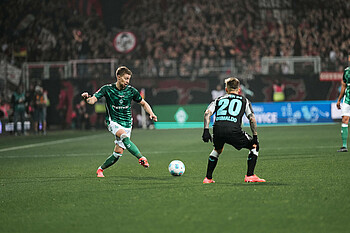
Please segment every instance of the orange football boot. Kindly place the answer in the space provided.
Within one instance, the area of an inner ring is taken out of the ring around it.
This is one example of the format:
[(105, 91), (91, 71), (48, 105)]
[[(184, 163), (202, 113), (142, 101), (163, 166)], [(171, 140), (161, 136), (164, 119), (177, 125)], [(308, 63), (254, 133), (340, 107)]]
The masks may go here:
[(96, 173), (97, 173), (97, 177), (104, 177), (103, 170), (102, 169), (98, 169)]
[(146, 168), (150, 167), (149, 166), (149, 164), (146, 158), (144, 156), (139, 159), (139, 164)]
[(252, 182), (266, 182), (266, 180), (264, 179), (259, 178), (259, 177), (254, 174), (255, 175), (249, 176), (245, 175), (245, 177), (244, 181), (249, 183)]
[(212, 179), (208, 179), (206, 176), (204, 180), (203, 179), (203, 184), (210, 183), (214, 183), (216, 182)]

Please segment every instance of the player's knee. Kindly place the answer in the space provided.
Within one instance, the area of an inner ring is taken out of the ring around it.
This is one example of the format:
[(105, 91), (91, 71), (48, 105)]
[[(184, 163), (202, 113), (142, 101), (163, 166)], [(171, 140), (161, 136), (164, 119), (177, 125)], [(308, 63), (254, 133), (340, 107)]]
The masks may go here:
[(220, 153), (221, 155), (222, 150), (218, 151), (214, 150), (210, 153), (210, 156), (217, 158), (219, 158)]
[(113, 151), (113, 156), (117, 158), (122, 156), (123, 150), (118, 151), (120, 150), (116, 151)]
[(121, 140), (123, 141), (123, 140), (128, 138), (129, 139), (128, 135), (125, 133), (123, 133), (120, 137)]
[(121, 147), (117, 144), (116, 143), (114, 150), (113, 154), (114, 153), (121, 154), (122, 155), (124, 151), (124, 148)]

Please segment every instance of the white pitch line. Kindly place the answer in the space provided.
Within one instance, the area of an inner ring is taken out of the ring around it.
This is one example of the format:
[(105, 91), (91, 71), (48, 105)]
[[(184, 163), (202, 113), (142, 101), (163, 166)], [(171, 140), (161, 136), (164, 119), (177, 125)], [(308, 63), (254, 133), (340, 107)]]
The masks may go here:
[[(100, 156), (104, 155), (106, 156), (110, 155), (108, 153), (104, 154), (80, 153), (67, 153), (65, 154), (51, 154), (33, 155), (27, 155), (27, 154), (22, 156), (20, 155), (0, 155), (0, 159), (17, 158), (41, 158), (60, 157), (71, 157), (90, 156)], [(145, 154), (169, 154), (174, 152), (172, 151), (154, 151), (150, 152), (145, 152)], [(194, 153), (199, 151), (176, 151), (179, 153)]]
[[(29, 155), (27, 154), (22, 156), (20, 155), (0, 155), (0, 159), (7, 159), (26, 158), (44, 158), (65, 157), (74, 157), (95, 156), (107, 156), (110, 154), (106, 153), (104, 154), (94, 153), (67, 153), (63, 154), (51, 154), (33, 155)], [(143, 154), (152, 155), (173, 154), (173, 151), (157, 151), (147, 152), (147, 151)], [(191, 151), (188, 150), (184, 151), (177, 151), (178, 154), (191, 154), (201, 152), (199, 153), (208, 154), (207, 151), (201, 150)], [(297, 158), (296, 156), (298, 156), (301, 154), (292, 154), (290, 155), (282, 158), (286, 159)], [(328, 155), (321, 155), (323, 156), (317, 155), (309, 155), (312, 157), (323, 157)], [(327, 148), (322, 146), (321, 146), (317, 148)], [(269, 149), (266, 149), (266, 151), (269, 151)], [(265, 153), (268, 155), (268, 152)], [(239, 158), (241, 157), (236, 157)], [(269, 159), (271, 158), (266, 158)]]
[(27, 145), (11, 147), (0, 149), (0, 152), (3, 152), (15, 150), (32, 148), (37, 147), (43, 146), (52, 145), (69, 142), (76, 141), (84, 140), (88, 138), (93, 138), (98, 136), (100, 135), (93, 135), (89, 136), (85, 136), (73, 138), (59, 140), (46, 142), (40, 143), (31, 144)]
[[(100, 134), (98, 135), (92, 135), (73, 138), (59, 140), (40, 143), (31, 144), (27, 145), (11, 147), (0, 149), (0, 153), (3, 152), (16, 150), (32, 148), (36, 147), (52, 145), (64, 143), (68, 142), (77, 141), (83, 140), (100, 136)], [(5, 155), (1, 156), (0, 154), (0, 159), (3, 158), (18, 158), (23, 157), (28, 158), (33, 157), (31, 158), (40, 157), (58, 157), (65, 156), (67, 157), (72, 156), (70, 157), (77, 156), (88, 156), (91, 154), (87, 154), (86, 153), (82, 154), (67, 154), (39, 155), (35, 155), (29, 156), (31, 155), (21, 156), (7, 156)], [(262, 149), (267, 152), (272, 150), (273, 151), (277, 151), (289, 149), (293, 149), (295, 147), (277, 147), (273, 148), (268, 148)], [(173, 151), (154, 151), (150, 152), (145, 152), (145, 154), (164, 154), (173, 153)], [(194, 153), (198, 152), (207, 153), (209, 150), (202, 149), (204, 150), (188, 151), (178, 151), (178, 153)], [(334, 146), (315, 146), (311, 148), (314, 149), (335, 148)]]
[[(46, 158), (63, 157), (72, 157), (89, 156), (94, 156), (99, 155), (97, 156), (102, 156), (102, 154), (87, 154), (83, 153), (79, 154), (78, 153), (76, 154), (51, 154), (33, 155), (22, 155), (24, 156), (18, 155), (14, 155), (10, 156), (6, 155), (2, 156), (0, 154), (0, 159), (10, 159), (15, 158), (13, 159), (22, 158)], [(105, 155), (107, 155), (106, 153)]]

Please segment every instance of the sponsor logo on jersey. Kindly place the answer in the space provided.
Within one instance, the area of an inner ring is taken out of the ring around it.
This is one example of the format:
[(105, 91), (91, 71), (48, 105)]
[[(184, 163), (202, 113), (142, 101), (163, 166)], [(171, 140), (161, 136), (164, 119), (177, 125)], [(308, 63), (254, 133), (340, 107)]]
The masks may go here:
[(112, 107), (116, 110), (124, 109), (128, 109), (130, 107), (128, 106), (118, 106), (112, 105)]

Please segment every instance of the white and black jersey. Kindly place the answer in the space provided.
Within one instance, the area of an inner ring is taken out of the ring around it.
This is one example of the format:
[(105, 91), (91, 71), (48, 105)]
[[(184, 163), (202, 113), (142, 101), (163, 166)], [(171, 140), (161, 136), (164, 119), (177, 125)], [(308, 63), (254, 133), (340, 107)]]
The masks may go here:
[(242, 119), (244, 115), (248, 116), (253, 113), (253, 110), (250, 101), (246, 98), (240, 95), (236, 94), (227, 94), (223, 96), (216, 99), (209, 105), (207, 109), (216, 114), (215, 123), (214, 121), (214, 126), (220, 126), (227, 127), (234, 131), (241, 131)]
[(242, 123), (242, 119), (244, 115), (248, 116), (253, 113), (252, 107), (250, 101), (246, 98), (240, 95), (234, 94), (227, 94), (223, 96), (216, 99), (209, 105), (207, 109), (216, 114), (215, 121), (213, 127), (213, 143), (216, 150), (221, 150), (226, 142), (239, 150), (243, 148), (251, 149), (253, 148), (252, 137), (241, 128)]

